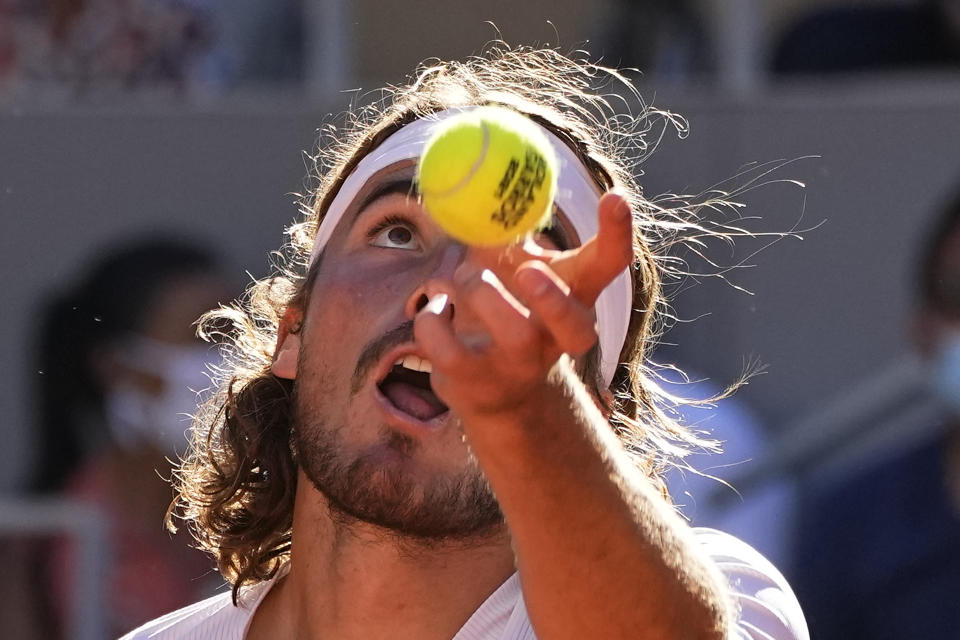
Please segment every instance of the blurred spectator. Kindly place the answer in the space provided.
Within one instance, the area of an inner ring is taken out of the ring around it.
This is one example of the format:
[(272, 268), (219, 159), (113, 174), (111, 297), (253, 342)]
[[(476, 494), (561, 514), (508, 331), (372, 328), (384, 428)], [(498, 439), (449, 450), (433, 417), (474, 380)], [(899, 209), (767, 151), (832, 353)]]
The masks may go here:
[(0, 0), (0, 93), (30, 92), (30, 86), (57, 87), (75, 95), (96, 94), (133, 90), (168, 91), (178, 94), (216, 92), (246, 83), (292, 82), (299, 80), (302, 69), (302, 39), (299, 0), (267, 2), (207, 0)]
[[(706, 437), (720, 441), (721, 453), (694, 453), (685, 460), (695, 470), (669, 469), (665, 479), (673, 501), (693, 526), (715, 528), (732, 534), (749, 543), (778, 567), (788, 567), (791, 545), (790, 536), (795, 499), (793, 482), (782, 478), (768, 478), (741, 487), (736, 478), (745, 477), (768, 455), (768, 438), (764, 428), (748, 405), (734, 395), (708, 404), (681, 404), (677, 410), (683, 424), (706, 432)], [(722, 390), (683, 367), (690, 381), (669, 370), (662, 372), (664, 389), (674, 396), (690, 400), (706, 401), (721, 394)]]
[[(904, 425), (911, 435), (898, 448), (851, 468), (847, 476), (829, 483), (821, 481), (806, 492), (798, 519), (795, 589), (809, 620), (812, 636), (822, 640), (957, 638), (960, 618), (957, 596), (960, 592), (960, 192), (935, 227), (922, 255), (918, 304), (915, 311), (914, 342), (924, 364), (927, 387), (942, 406), (936, 430), (920, 424)], [(926, 433), (925, 437), (912, 437), (913, 432)]]
[(300, 0), (273, 0), (267, 3), (260, 0), (190, 0), (195, 4), (205, 6), (210, 15), (215, 31), (214, 45), (198, 71), (201, 80), (209, 85), (228, 86), (302, 82), (304, 69), (304, 24)]
[[(206, 364), (215, 362), (216, 351), (196, 340), (193, 323), (201, 314), (229, 296), (208, 251), (172, 241), (146, 240), (102, 257), (71, 292), (60, 295), (47, 308), (41, 325), (37, 398), (39, 451), (34, 487), (43, 492), (57, 492), (92, 503), (106, 516), (111, 546), (110, 574), (105, 577), (108, 627), (114, 636), (162, 613), (209, 595), (218, 583), (206, 557), (164, 531), (163, 518), (172, 497), (169, 460), (186, 451), (189, 415), (195, 413), (199, 391), (210, 387)], [(42, 590), (53, 612), (63, 617), (69, 610), (69, 587), (74, 567), (72, 545), (66, 540), (49, 554)]]
[(647, 76), (662, 81), (678, 81), (709, 70), (709, 48), (706, 35), (697, 14), (689, 0), (618, 0), (607, 18), (606, 51), (605, 56), (616, 65), (628, 65), (637, 67)]
[(776, 49), (773, 63), (774, 71), (782, 73), (818, 73), (946, 67), (955, 69), (960, 63), (960, 0), (919, 0), (910, 4), (870, 3), (844, 4), (816, 11), (789, 28)]
[(36, 540), (24, 534), (1, 536), (0, 541), (0, 564), (4, 572), (4, 579), (0, 584), (0, 617), (4, 637), (13, 638), (20, 640), (49, 640), (52, 636), (52, 628), (45, 616), (42, 600), (38, 597), (39, 585), (37, 580), (36, 553)]

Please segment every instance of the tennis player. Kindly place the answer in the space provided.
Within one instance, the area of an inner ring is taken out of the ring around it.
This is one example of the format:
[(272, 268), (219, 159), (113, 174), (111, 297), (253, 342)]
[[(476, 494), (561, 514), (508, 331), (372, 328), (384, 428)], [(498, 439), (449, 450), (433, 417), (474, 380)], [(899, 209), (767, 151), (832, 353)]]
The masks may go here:
[[(144, 625), (125, 637), (133, 639), (412, 639), (705, 638), (806, 639), (808, 634), (797, 601), (779, 572), (748, 545), (717, 531), (691, 529), (673, 510), (658, 475), (673, 453), (697, 439), (667, 417), (645, 364), (662, 304), (658, 242), (674, 230), (641, 196), (626, 154), (642, 146), (647, 114), (616, 112), (603, 94), (613, 81), (633, 90), (618, 72), (548, 50), (497, 48), (464, 62), (432, 62), (383, 102), (360, 111), (320, 149), (317, 188), (305, 205), (305, 219), (289, 229), (291, 241), (280, 274), (255, 284), (242, 304), (206, 318), (215, 327), (230, 319), (233, 362), (218, 395), (197, 418), (193, 451), (179, 471), (176, 516), (185, 520), (234, 589)], [(553, 226), (521, 246), (495, 251), (474, 249), (450, 238), (430, 219), (412, 185), (418, 158), (433, 129), (462, 110), (493, 102), (530, 116), (550, 139), (561, 165)]]

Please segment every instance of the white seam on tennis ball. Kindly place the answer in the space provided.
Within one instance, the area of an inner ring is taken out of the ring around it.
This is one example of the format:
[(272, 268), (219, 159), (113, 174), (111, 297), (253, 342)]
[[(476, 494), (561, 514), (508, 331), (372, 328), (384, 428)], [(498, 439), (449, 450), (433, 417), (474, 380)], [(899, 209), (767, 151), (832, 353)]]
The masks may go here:
[[(479, 170), (486, 158), (490, 142), (490, 135), (488, 125), (481, 119), (479, 123), (482, 129), (483, 135), (482, 145), (476, 161), (464, 177), (455, 185), (447, 189), (440, 191), (429, 191), (430, 195), (436, 197), (443, 197), (451, 195), (464, 188)], [(420, 185), (421, 192), (425, 194), (428, 192)]]

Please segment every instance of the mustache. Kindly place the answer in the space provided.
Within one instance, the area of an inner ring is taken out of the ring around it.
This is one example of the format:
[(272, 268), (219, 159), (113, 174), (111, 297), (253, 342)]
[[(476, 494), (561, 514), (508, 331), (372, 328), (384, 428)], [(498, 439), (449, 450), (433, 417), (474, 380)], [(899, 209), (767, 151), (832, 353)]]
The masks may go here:
[(351, 381), (351, 393), (354, 394), (358, 392), (369, 372), (390, 348), (405, 343), (414, 341), (414, 321), (407, 321), (367, 344), (362, 351), (358, 359)]

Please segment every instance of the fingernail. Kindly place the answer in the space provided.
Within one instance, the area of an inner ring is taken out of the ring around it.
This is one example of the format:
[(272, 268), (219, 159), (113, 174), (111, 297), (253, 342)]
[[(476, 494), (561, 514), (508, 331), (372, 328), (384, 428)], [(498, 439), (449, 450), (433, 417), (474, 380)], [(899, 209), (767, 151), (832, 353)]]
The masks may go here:
[(448, 303), (448, 295), (443, 293), (433, 296), (423, 308), (422, 311), (436, 315), (442, 315)]
[(608, 193), (614, 194), (619, 196), (625, 199), (628, 199), (628, 192), (626, 188), (622, 185), (615, 185), (608, 190)]
[(536, 241), (532, 234), (527, 234), (524, 239), (523, 244), (523, 250), (527, 253), (534, 256), (540, 256), (544, 255), (545, 251)]
[(541, 296), (546, 293), (549, 283), (546, 276), (538, 270), (531, 268), (525, 268), (516, 275), (530, 296), (537, 297)]
[(483, 269), (480, 275), (480, 279), (484, 282), (493, 286), (496, 287), (499, 285), (499, 280), (492, 270), (488, 269)]
[(614, 209), (613, 213), (616, 219), (623, 220), (630, 217), (632, 214), (630, 203), (629, 195), (626, 189), (621, 186), (615, 186), (607, 192), (621, 198), (623, 202), (618, 204)]

